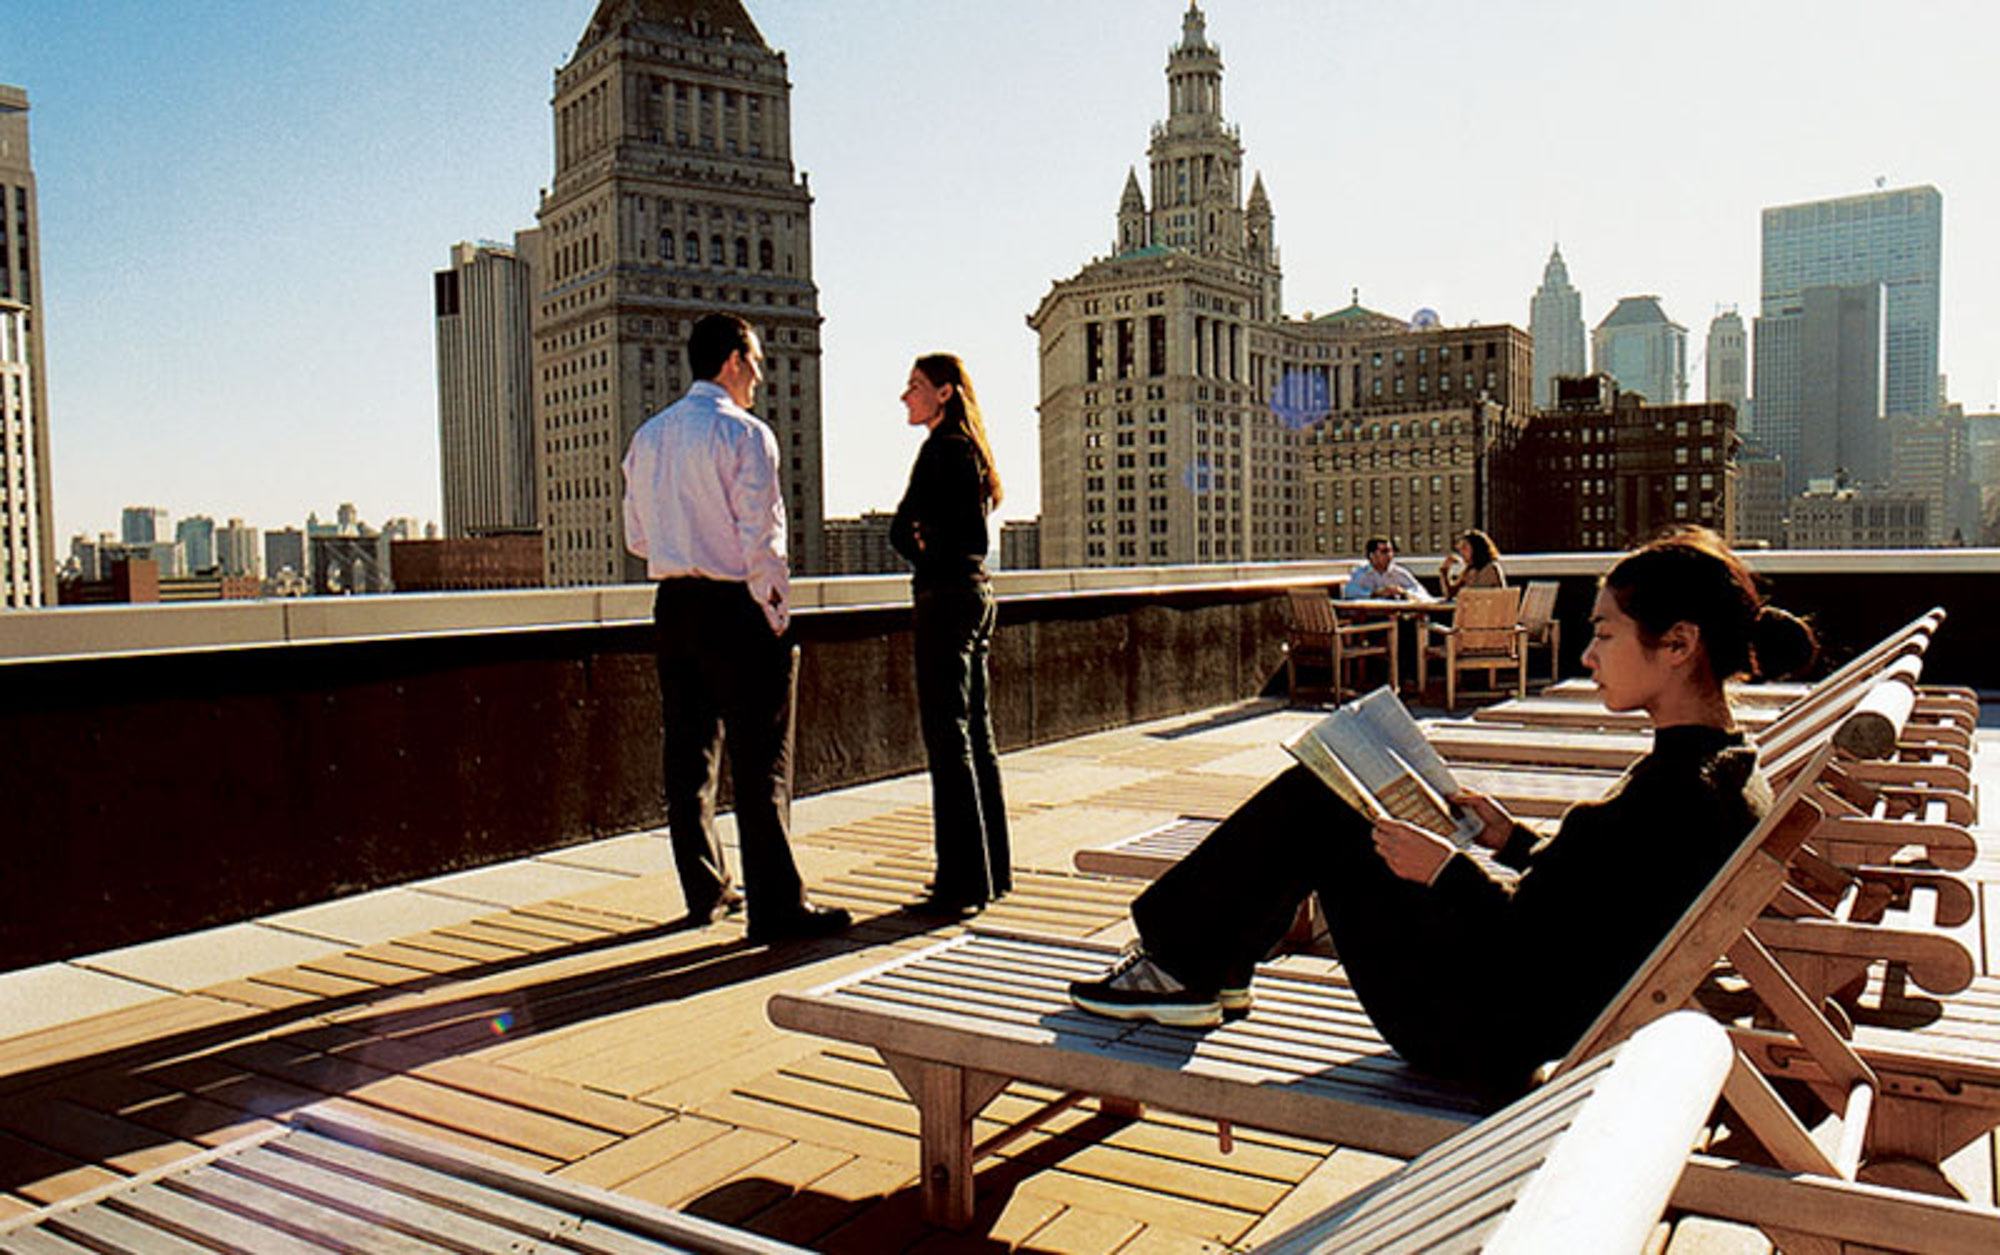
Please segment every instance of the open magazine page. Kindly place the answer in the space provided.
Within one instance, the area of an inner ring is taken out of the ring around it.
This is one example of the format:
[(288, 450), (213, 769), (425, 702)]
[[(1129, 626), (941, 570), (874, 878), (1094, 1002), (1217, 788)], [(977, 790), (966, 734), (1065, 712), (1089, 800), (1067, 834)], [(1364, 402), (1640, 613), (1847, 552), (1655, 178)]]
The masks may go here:
[(1437, 794), (1448, 797), (1459, 791), (1461, 787), (1445, 761), (1430, 744), (1398, 696), (1386, 686), (1376, 689), (1358, 699), (1349, 707), (1371, 730), (1373, 738), (1414, 769)]
[[(1457, 812), (1444, 798), (1460, 789), (1448, 768), (1423, 739), (1400, 701), (1388, 689), (1380, 689), (1355, 703), (1335, 711), (1284, 746), (1342, 798), (1372, 820), (1387, 814), (1443, 836), (1463, 847), (1471, 843), (1478, 827), (1476, 817)], [(1428, 771), (1418, 764), (1425, 759), (1433, 767)]]

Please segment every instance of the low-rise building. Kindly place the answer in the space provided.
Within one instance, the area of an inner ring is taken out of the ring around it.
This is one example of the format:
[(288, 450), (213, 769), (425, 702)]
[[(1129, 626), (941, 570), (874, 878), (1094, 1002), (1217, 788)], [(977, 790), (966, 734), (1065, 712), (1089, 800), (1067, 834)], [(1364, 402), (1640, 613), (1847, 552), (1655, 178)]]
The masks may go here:
[(1735, 527), (1735, 458), (1740, 444), (1733, 407), (1722, 403), (1652, 405), (1620, 388), (1609, 376), (1556, 380), (1557, 408), (1537, 415), (1516, 447), (1504, 479), (1520, 491), (1496, 517), (1496, 539), (1504, 549), (1536, 552), (1627, 549), (1675, 525), (1697, 524), (1733, 538)]

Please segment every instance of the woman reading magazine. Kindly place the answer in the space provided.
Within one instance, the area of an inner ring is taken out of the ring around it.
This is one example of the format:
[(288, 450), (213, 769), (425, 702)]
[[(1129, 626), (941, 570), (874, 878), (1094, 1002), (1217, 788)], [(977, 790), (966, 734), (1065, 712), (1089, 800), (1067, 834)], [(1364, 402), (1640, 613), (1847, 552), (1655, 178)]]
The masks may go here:
[(1318, 893), (1346, 976), (1383, 1038), (1416, 1068), (1498, 1093), (1518, 1091), (1542, 1063), (1564, 1054), (1673, 926), (1771, 804), (1771, 792), (1730, 712), (1722, 682), (1746, 671), (1777, 678), (1805, 667), (1817, 649), (1808, 626), (1762, 603), (1751, 574), (1712, 532), (1689, 528), (1626, 554), (1603, 580), (1592, 613), (1593, 640), (1583, 656), (1607, 708), (1646, 711), (1655, 727), (1654, 746), (1602, 800), (1571, 807), (1554, 836), (1540, 842), (1490, 798), (1466, 792), (1451, 799), (1482, 821), (1476, 839), (1522, 875), (1511, 885), (1496, 880), (1443, 837), (1395, 820), (1368, 821), (1301, 765), (1268, 783), (1132, 905), (1139, 940), (1104, 977), (1070, 986), (1077, 1006), (1107, 1016), (1200, 1027), (1250, 1010), (1249, 972), (1282, 936), (1306, 893)]

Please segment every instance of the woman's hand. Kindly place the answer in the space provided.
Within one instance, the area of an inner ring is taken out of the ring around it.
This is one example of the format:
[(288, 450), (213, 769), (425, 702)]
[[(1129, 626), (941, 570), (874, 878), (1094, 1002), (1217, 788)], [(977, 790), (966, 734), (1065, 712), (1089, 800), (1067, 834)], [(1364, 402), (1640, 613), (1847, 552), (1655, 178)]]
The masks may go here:
[(1514, 826), (1514, 819), (1499, 803), (1489, 796), (1471, 791), (1464, 791), (1452, 796), (1449, 801), (1474, 815), (1482, 825), (1474, 839), (1481, 845), (1496, 850), (1504, 845)]
[(1378, 853), (1393, 872), (1401, 878), (1430, 885), (1455, 851), (1451, 843), (1442, 837), (1398, 820), (1384, 818), (1376, 821), (1373, 831), (1373, 842)]

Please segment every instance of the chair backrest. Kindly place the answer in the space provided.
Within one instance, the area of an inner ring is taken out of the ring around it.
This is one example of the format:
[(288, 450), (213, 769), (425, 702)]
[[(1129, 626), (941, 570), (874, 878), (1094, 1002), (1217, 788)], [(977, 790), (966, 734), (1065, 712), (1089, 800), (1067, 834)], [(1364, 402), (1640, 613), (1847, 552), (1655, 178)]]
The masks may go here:
[(1556, 581), (1532, 581), (1527, 585), (1522, 597), (1519, 623), (1533, 632), (1538, 632), (1553, 620), (1559, 586)]
[(1338, 622), (1332, 601), (1324, 590), (1316, 588), (1295, 588), (1287, 590), (1287, 613), (1289, 629), (1295, 634), (1327, 634), (1336, 631)]
[(1460, 638), (1460, 656), (1471, 654), (1514, 654), (1521, 593), (1519, 587), (1462, 590), (1455, 598), (1454, 627)]

